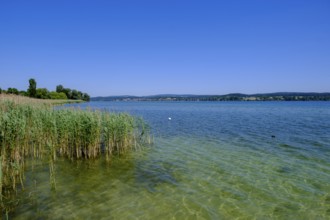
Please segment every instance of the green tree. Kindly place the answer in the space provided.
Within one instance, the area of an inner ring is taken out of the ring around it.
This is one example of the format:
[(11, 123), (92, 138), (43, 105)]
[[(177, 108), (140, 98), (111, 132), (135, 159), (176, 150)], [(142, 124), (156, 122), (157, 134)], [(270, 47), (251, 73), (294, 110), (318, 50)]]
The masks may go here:
[(73, 89), (72, 92), (72, 94), (71, 99), (78, 100), (79, 98), (79, 94), (77, 90)]
[(27, 92), (23, 90), (21, 90), (20, 92), (19, 90), (19, 95), (24, 96), (28, 96)]
[(90, 97), (87, 93), (83, 93), (82, 100), (87, 101), (87, 102), (90, 101)]
[(2, 89), (0, 87), (0, 94), (2, 94)]
[(18, 95), (19, 93), (19, 91), (15, 88), (8, 88), (7, 93), (10, 94), (14, 94)]
[(67, 88), (64, 88), (63, 91), (66, 95), (68, 99), (72, 99), (72, 93), (71, 89)]
[(48, 99), (50, 98), (49, 93), (49, 91), (45, 88), (38, 88), (36, 91), (36, 96), (34, 97), (41, 99)]
[(78, 93), (78, 95), (77, 99), (82, 100), (83, 96), (83, 93), (80, 91), (76, 92)]
[(37, 84), (35, 80), (36, 79), (31, 78), (29, 81), (29, 87), (27, 91), (28, 95), (31, 97), (36, 97), (37, 93)]
[(64, 92), (60, 92), (59, 94), (58, 92), (58, 99), (68, 99), (65, 93)]
[(56, 85), (56, 92), (59, 93), (64, 92), (64, 87), (62, 85), (58, 85), (57, 87)]
[(59, 92), (50, 92), (49, 95), (50, 98), (53, 99), (67, 99), (67, 97), (65, 93), (63, 92), (57, 93)]

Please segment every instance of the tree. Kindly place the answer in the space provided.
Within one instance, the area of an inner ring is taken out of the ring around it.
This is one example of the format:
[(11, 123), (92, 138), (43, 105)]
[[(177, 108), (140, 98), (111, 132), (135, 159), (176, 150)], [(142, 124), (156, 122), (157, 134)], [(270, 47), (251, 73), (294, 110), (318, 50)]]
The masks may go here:
[(2, 89), (0, 87), (0, 94), (2, 94)]
[(37, 84), (35, 80), (36, 79), (31, 78), (29, 81), (29, 87), (27, 91), (28, 95), (31, 97), (36, 97), (37, 93)]
[(24, 96), (28, 96), (26, 91), (22, 90), (20, 92), (19, 90), (19, 95)]
[(82, 100), (83, 96), (83, 93), (80, 91), (76, 92), (78, 93), (77, 99)]
[(67, 97), (65, 93), (63, 92), (57, 93), (59, 92), (50, 92), (49, 95), (51, 99), (67, 99)]
[(34, 97), (38, 98), (43, 99), (48, 99), (50, 98), (49, 93), (49, 91), (45, 88), (38, 88), (36, 91), (36, 96)]
[(15, 88), (8, 88), (7, 93), (10, 94), (14, 94), (18, 95), (19, 93), (19, 91)]
[(68, 99), (72, 99), (72, 93), (71, 89), (67, 88), (64, 88), (63, 91), (66, 95)]
[(64, 87), (62, 85), (58, 85), (57, 87), (56, 85), (56, 92), (59, 93), (64, 92)]
[(87, 102), (90, 101), (90, 97), (87, 93), (83, 93), (82, 98), (82, 100), (87, 101)]
[(79, 98), (79, 94), (77, 90), (73, 89), (72, 92), (72, 94), (71, 99), (78, 100)]

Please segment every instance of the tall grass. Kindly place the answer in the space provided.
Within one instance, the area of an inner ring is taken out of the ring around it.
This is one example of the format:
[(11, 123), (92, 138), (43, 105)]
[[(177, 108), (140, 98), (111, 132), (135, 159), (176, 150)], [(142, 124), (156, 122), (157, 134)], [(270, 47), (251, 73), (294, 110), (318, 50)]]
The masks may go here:
[(49, 159), (51, 184), (55, 189), (55, 162), (57, 157), (65, 157), (71, 160), (80, 159), (91, 159), (99, 157), (103, 155), (110, 161), (112, 155), (117, 154), (123, 154), (138, 148), (148, 140), (147, 127), (142, 119), (137, 119), (128, 114), (122, 113), (115, 114), (107, 112), (73, 109), (60, 109), (54, 110), (51, 104), (42, 102), (32, 102), (7, 99), (0, 99), (0, 196), (1, 204), (8, 195), (8, 192), (15, 191), (18, 184), (23, 186), (24, 172), (24, 162), (27, 157), (35, 159), (44, 157)]
[(42, 99), (32, 98), (24, 96), (17, 95), (11, 94), (0, 94), (0, 100), (5, 100), (14, 102), (18, 104), (36, 104), (49, 105), (60, 104), (73, 103), (77, 103), (84, 102), (81, 100), (71, 100), (65, 99), (67, 100), (48, 99)]

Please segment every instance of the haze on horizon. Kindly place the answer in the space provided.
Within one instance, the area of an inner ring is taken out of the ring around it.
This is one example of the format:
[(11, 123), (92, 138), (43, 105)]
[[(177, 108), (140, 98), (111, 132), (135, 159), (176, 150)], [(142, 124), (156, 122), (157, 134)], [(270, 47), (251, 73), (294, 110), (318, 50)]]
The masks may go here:
[(163, 1), (142, 0), (108, 1), (66, 1), (62, 0), (54, 1), (13, 1), (1, 1), (0, 8), (0, 86), (3, 90), (11, 86), (26, 91), (29, 78), (36, 78), (38, 88), (45, 87), (52, 91), (59, 84), (87, 92), (92, 96), (176, 94), (213, 94), (244, 93), (248, 94), (278, 92), (329, 92), (330, 70), (330, 0), (303, 1), (299, 0), (286, 1), (282, 0), (220, 1), (171, 0)]

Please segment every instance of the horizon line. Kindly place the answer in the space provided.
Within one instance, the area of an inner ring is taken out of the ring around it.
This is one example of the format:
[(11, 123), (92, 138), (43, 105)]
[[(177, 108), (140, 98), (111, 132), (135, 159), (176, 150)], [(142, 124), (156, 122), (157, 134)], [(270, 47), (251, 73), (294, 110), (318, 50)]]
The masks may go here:
[(253, 93), (249, 93), (231, 92), (233, 93), (217, 94), (198, 94), (180, 93), (164, 93), (160, 94), (144, 95), (100, 95), (91, 97), (91, 98), (106, 97), (142, 97), (161, 96), (217, 96), (236, 95), (257, 95), (276, 94), (284, 94), (288, 93), (295, 94), (325, 94), (330, 93), (330, 92), (267, 92)]

